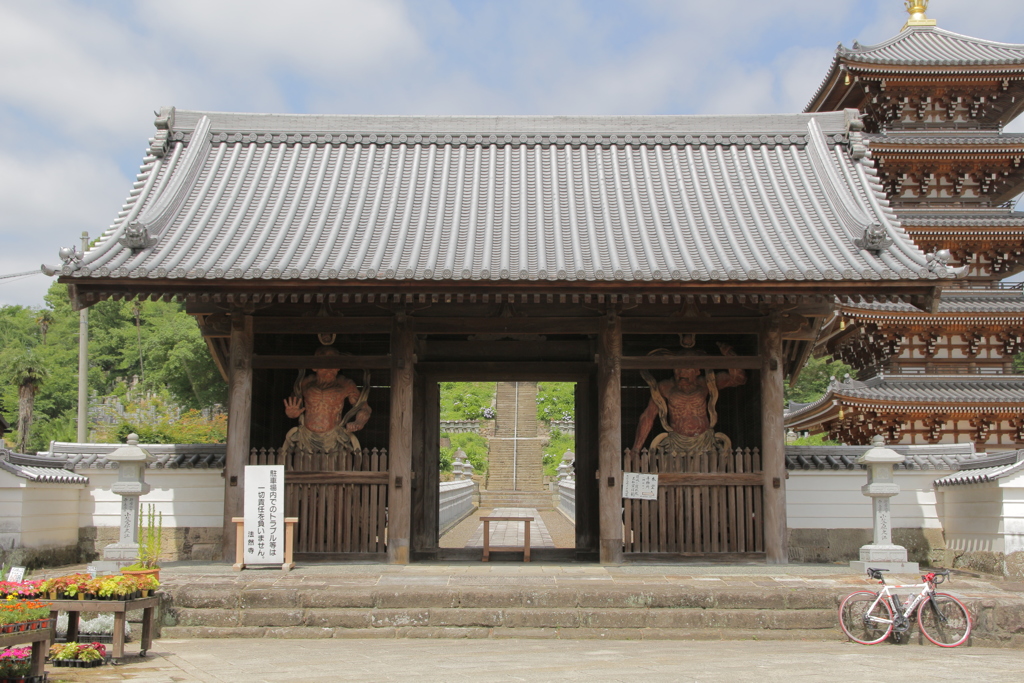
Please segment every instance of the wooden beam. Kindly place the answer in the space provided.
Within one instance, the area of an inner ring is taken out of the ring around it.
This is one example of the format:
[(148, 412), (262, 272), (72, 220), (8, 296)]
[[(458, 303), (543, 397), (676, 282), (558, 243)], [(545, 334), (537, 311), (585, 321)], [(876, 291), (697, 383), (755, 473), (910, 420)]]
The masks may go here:
[(392, 325), (392, 316), (337, 317), (266, 316), (254, 318), (255, 332), (259, 334), (316, 334), (320, 333), (331, 334), (360, 333), (390, 333)]
[(389, 444), (390, 465), (389, 469), (388, 530), (387, 549), (389, 564), (408, 564), (410, 547), (412, 503), (412, 471), (413, 397), (415, 333), (410, 319), (405, 314), (397, 314), (394, 319), (391, 337), (391, 402)]
[(316, 356), (312, 355), (304, 356), (280, 355), (253, 355), (252, 360), (252, 367), (259, 369), (309, 369), (332, 368), (349, 370), (362, 369), (389, 369), (391, 365), (391, 359), (389, 355), (377, 356)]
[(244, 484), (244, 469), (249, 455), (252, 390), (253, 321), (251, 315), (232, 316), (229, 362), (229, 404), (226, 454), (224, 472), (224, 507), (222, 549), (222, 556), (225, 561), (234, 561), (236, 538), (236, 525), (232, 518), (243, 516)]
[(474, 334), (478, 333), (491, 334), (597, 334), (600, 324), (601, 316), (583, 317), (520, 317), (508, 318), (502, 317), (484, 318), (468, 317), (416, 317), (416, 327), (418, 334)]
[(769, 564), (788, 564), (786, 499), (785, 432), (783, 420), (784, 406), (784, 364), (782, 356), (782, 336), (778, 317), (770, 315), (759, 338), (759, 354), (762, 360), (760, 376), (761, 396), (763, 494), (764, 526), (764, 539), (766, 559)]
[(622, 356), (621, 361), (621, 368), (626, 370), (691, 368), (702, 369), (761, 369), (761, 360), (759, 356)]
[(670, 316), (658, 317), (623, 317), (623, 325), (626, 332), (630, 334), (688, 333), (699, 334), (753, 334), (759, 332), (763, 317), (759, 316), (737, 317), (677, 318)]
[(586, 339), (566, 341), (515, 341), (505, 340), (482, 343), (478, 341), (449, 341), (428, 339), (420, 342), (420, 357), (425, 361), (437, 360), (460, 361), (552, 361), (564, 360), (573, 361), (587, 361), (592, 358), (593, 352), (592, 342)]
[(551, 362), (537, 361), (513, 363), (502, 361), (500, 362), (423, 362), (416, 365), (418, 371), (444, 381), (481, 381), (485, 378), (489, 381), (577, 381), (580, 376), (585, 376), (593, 372), (595, 368), (594, 364), (589, 362), (555, 361)]
[(623, 557), (623, 536), (621, 486), (622, 474), (621, 381), (622, 333), (622, 320), (616, 313), (603, 317), (598, 336), (599, 357), (597, 385), (598, 395), (598, 490), (600, 532), (600, 563), (605, 564), (621, 564)]
[(323, 472), (307, 471), (305, 472), (287, 472), (286, 479), (287, 484), (371, 484), (386, 485), (389, 481), (389, 472), (355, 471), (333, 471)]
[(658, 475), (658, 486), (685, 486), (750, 485), (761, 485), (763, 481), (763, 474), (729, 473), (716, 474), (696, 473), (662, 473)]

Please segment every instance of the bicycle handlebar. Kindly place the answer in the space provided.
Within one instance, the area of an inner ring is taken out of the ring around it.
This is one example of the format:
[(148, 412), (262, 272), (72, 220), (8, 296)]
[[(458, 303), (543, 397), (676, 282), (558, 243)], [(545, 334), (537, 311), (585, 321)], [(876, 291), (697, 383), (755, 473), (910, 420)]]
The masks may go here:
[(931, 583), (936, 586), (950, 579), (950, 569), (945, 569), (943, 570), (939, 570), (923, 575), (922, 578), (925, 582)]

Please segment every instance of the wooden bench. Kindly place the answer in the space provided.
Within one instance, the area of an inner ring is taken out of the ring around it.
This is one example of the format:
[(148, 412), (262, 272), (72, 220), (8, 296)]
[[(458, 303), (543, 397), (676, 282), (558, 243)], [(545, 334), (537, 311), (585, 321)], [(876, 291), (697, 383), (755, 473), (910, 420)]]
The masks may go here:
[(519, 546), (490, 546), (490, 522), (524, 522), (524, 541), (522, 549), (524, 554), (524, 562), (530, 562), (530, 526), (534, 518), (530, 517), (490, 516), (485, 516), (479, 518), (483, 523), (483, 554), (482, 561), (485, 562), (489, 561), (489, 555), (491, 550), (520, 550)]

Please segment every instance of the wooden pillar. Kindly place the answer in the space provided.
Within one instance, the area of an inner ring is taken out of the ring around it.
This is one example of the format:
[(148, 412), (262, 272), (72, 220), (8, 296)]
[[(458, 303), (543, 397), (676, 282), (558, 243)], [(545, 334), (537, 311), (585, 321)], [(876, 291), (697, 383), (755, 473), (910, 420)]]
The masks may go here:
[(412, 462), (415, 337), (411, 322), (405, 314), (397, 314), (394, 319), (391, 336), (391, 405), (389, 441), (388, 537), (387, 546), (389, 564), (408, 564), (410, 548), (412, 501)]
[(782, 356), (782, 334), (777, 314), (771, 314), (765, 322), (759, 337), (761, 364), (760, 381), (761, 385), (762, 459), (764, 482), (764, 539), (767, 564), (788, 564), (788, 546), (786, 500), (785, 433), (783, 420), (784, 402), (784, 374)]
[(622, 563), (623, 539), (621, 486), (622, 474), (621, 400), (621, 364), (622, 348), (621, 321), (618, 315), (613, 313), (608, 315), (601, 328), (598, 338), (598, 485), (599, 518), (600, 526), (600, 563), (605, 564), (618, 564)]
[(229, 401), (226, 455), (224, 473), (223, 560), (234, 562), (236, 539), (236, 526), (232, 520), (243, 515), (244, 468), (247, 463), (250, 446), (250, 430), (252, 391), (253, 319), (250, 315), (232, 314), (229, 353)]

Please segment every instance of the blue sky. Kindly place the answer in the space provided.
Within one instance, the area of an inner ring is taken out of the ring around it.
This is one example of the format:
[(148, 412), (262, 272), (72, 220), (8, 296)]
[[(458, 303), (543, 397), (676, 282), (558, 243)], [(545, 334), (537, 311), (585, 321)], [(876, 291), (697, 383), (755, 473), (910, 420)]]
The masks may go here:
[[(0, 0), (0, 274), (31, 270), (43, 262), (54, 263), (59, 246), (75, 244), (82, 230), (96, 236), (110, 224), (128, 193), (152, 129), (153, 111), (163, 105), (205, 110), (393, 114), (717, 114), (793, 112), (801, 110), (825, 74), (837, 42), (874, 44), (897, 33), (907, 17), (901, 0), (712, 0), (152, 0)], [(943, 28), (992, 40), (1024, 43), (1024, 3), (1019, 0), (934, 0), (929, 13)], [(39, 305), (50, 280), (37, 275), (17, 280), (0, 280), (0, 304)], [(1024, 131), (1021, 119), (1011, 129)]]

